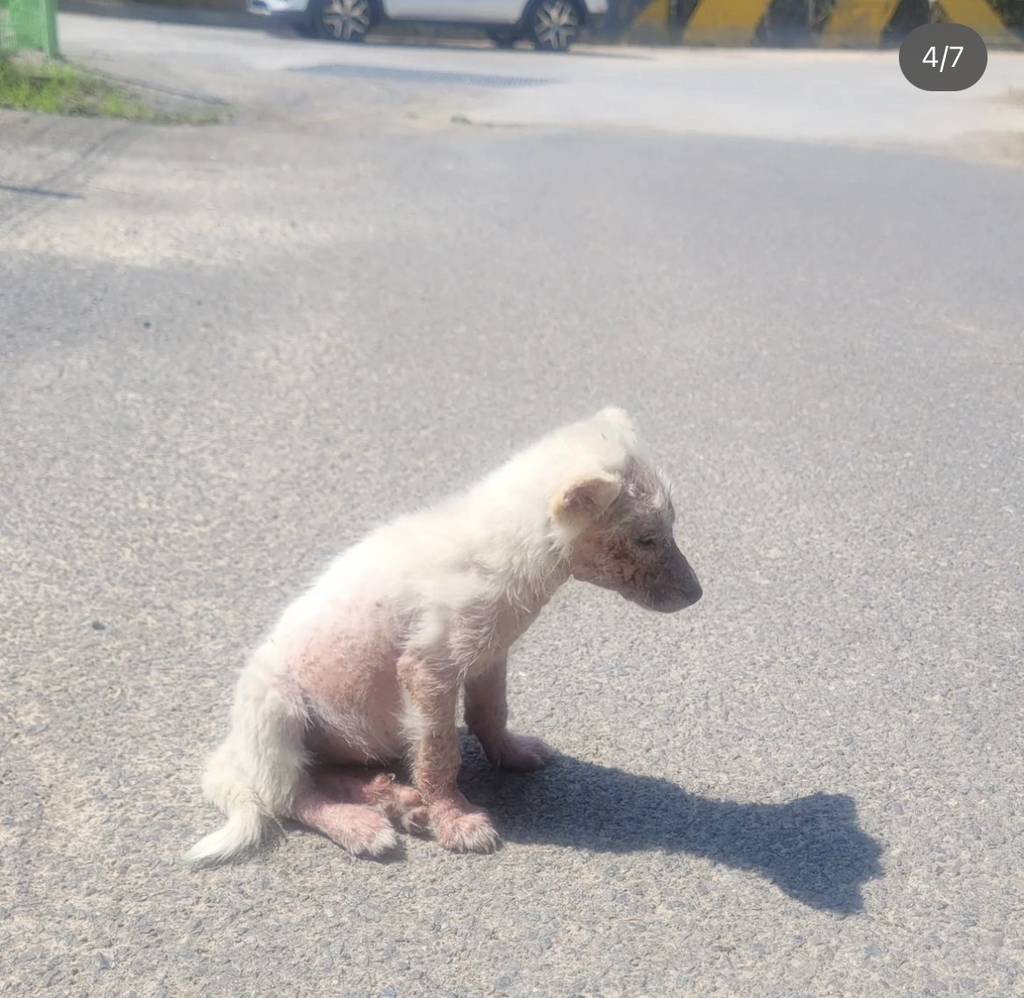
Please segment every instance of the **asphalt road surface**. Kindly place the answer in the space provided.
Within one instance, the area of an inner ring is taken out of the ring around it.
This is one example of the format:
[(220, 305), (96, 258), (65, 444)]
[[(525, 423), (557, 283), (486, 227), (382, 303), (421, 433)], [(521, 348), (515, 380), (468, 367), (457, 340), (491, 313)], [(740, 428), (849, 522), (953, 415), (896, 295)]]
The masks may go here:
[[(65, 50), (110, 72), (161, 85), (169, 98), (234, 108), (224, 125), (164, 128), (3, 114), (0, 133), (0, 993), (73, 995), (1006, 996), (1024, 993), (1022, 551), (1024, 173), (1013, 163), (1023, 116), (1008, 88), (1024, 78), (1021, 58), (993, 53), (988, 89), (951, 98), (909, 90), (894, 55), (584, 51), (563, 59), (472, 46), (342, 48), (250, 31), (63, 16)], [(322, 838), (292, 829), (281, 846), (241, 865), (192, 873), (179, 855), (217, 820), (197, 788), (202, 757), (222, 733), (236, 669), (283, 605), (331, 555), (379, 520), (468, 482), (536, 433), (612, 402), (629, 407), (676, 488), (681, 540), (705, 587), (704, 601), (676, 617), (647, 614), (602, 591), (569, 585), (513, 653), (511, 693), (515, 727), (548, 739), (562, 754), (547, 772), (525, 778), (491, 773), (467, 741), (465, 791), (492, 811), (506, 844), (495, 856), (456, 856), (415, 838), (393, 862), (356, 861)]]

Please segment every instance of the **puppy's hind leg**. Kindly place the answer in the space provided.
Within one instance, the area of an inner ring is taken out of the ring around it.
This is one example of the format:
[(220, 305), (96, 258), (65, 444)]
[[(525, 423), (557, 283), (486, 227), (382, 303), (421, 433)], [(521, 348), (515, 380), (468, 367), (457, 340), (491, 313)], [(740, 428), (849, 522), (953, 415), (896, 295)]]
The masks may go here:
[[(304, 825), (322, 833), (344, 849), (356, 855), (379, 857), (393, 850), (397, 844), (397, 836), (386, 814), (367, 803), (354, 802), (365, 798), (365, 783), (353, 778), (345, 778), (344, 784), (335, 782), (335, 793), (330, 793), (314, 780), (307, 779), (295, 795), (289, 815)], [(339, 792), (344, 795), (339, 800)]]
[(429, 830), (429, 817), (421, 793), (412, 787), (397, 782), (391, 774), (366, 771), (357, 773), (326, 770), (318, 774), (318, 782), (337, 797), (348, 802), (364, 803), (381, 811), (403, 831), (414, 834), (420, 834)]
[(429, 831), (430, 823), (428, 810), (419, 791), (412, 787), (394, 782), (387, 775), (378, 777), (367, 787), (372, 799), (394, 823), (407, 833), (421, 835)]

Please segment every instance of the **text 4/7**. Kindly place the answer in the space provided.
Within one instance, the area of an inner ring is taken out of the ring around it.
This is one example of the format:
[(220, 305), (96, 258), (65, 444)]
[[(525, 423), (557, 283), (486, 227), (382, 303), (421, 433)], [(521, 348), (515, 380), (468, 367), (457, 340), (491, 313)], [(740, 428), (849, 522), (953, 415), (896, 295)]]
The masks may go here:
[(953, 52), (955, 55), (950, 64), (950, 68), (955, 68), (964, 50), (964, 46), (958, 46), (948, 45), (943, 47), (942, 52), (941, 63), (937, 52), (937, 46), (931, 46), (927, 51), (923, 59), (923, 63), (939, 69), (940, 74), (946, 68), (947, 60)]

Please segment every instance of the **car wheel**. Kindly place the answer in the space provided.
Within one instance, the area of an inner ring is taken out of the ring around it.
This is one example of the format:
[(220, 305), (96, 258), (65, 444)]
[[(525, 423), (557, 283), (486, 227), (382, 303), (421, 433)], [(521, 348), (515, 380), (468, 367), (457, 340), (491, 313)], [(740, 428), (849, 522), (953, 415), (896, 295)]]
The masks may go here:
[(511, 29), (503, 28), (493, 28), (486, 31), (487, 37), (493, 42), (496, 47), (503, 49), (509, 49), (513, 48), (520, 37), (517, 32)]
[(340, 41), (354, 42), (363, 41), (372, 23), (371, 0), (315, 0), (313, 22), (317, 34), (322, 37)]
[(567, 51), (575, 40), (579, 32), (581, 21), (579, 9), (573, 0), (539, 0), (533, 10), (530, 21), (531, 32), (535, 47), (540, 50), (555, 51)]

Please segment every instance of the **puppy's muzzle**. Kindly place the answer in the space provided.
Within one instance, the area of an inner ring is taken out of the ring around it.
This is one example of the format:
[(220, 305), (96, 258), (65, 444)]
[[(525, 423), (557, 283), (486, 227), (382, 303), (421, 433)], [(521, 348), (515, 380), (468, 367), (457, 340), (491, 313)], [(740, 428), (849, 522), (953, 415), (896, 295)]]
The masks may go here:
[(656, 593), (652, 608), (660, 612), (675, 612), (693, 605), (701, 599), (703, 591), (694, 571), (683, 554), (676, 548), (673, 558), (669, 579), (664, 587), (660, 587)]

